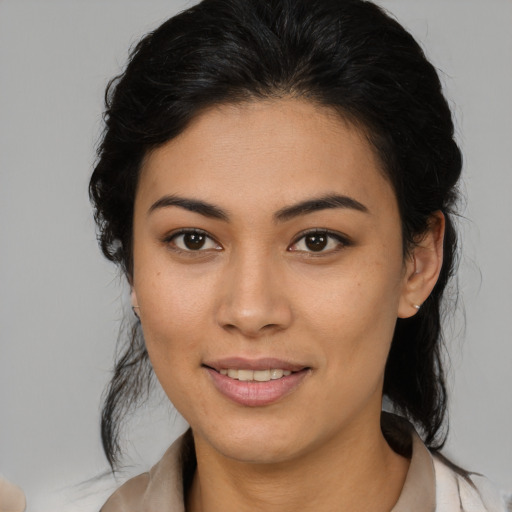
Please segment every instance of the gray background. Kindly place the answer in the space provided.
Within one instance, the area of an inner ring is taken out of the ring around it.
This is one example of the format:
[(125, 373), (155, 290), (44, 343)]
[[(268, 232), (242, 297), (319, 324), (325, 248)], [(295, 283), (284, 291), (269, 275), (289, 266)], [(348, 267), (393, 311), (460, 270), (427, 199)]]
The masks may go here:
[[(100, 448), (98, 428), (100, 395), (108, 379), (119, 322), (127, 305), (127, 292), (113, 267), (101, 259), (96, 243), (86, 189), (94, 158), (94, 146), (101, 129), (102, 95), (107, 80), (122, 69), (129, 47), (144, 33), (192, 2), (170, 1), (0, 0), (0, 473), (25, 488), (31, 512), (95, 510), (118, 483), (108, 478), (88, 485), (76, 485), (107, 469)], [(381, 2), (420, 40), (442, 75), (448, 96), (456, 114), (458, 138), (465, 154), (464, 191), (467, 201), (461, 222), (464, 251), (460, 275), (461, 302), (465, 306), (448, 325), (448, 340), (452, 359), (450, 385), (452, 392), (448, 454), (461, 465), (483, 472), (504, 488), (512, 490), (512, 172), (512, 2), (508, 0), (389, 0)], [(138, 415), (128, 429), (131, 466), (120, 478), (145, 470), (184, 426), (164, 405)], [(159, 395), (153, 401), (165, 403)]]

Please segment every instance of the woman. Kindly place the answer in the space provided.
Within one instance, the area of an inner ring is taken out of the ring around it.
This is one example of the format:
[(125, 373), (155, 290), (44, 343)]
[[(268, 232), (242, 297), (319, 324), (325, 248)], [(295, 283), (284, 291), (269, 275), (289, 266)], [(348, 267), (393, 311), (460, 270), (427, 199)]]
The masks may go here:
[[(446, 393), (441, 353), (440, 307), (445, 287), (454, 269), (456, 238), (452, 219), (462, 155), (454, 141), (451, 116), (436, 73), (410, 34), (372, 3), (355, 0), (207, 0), (168, 21), (138, 44), (124, 73), (111, 84), (107, 99), (106, 129), (90, 186), (104, 255), (121, 266), (131, 286), (136, 322), (132, 341), (118, 361), (104, 408), (102, 430), (105, 452), (113, 468), (119, 459), (118, 421), (143, 390), (152, 369), (169, 398), (192, 428), (170, 448), (153, 470), (128, 482), (109, 499), (103, 511), (336, 510), (406, 511), (502, 510), (498, 497), (489, 494), (485, 482), (454, 467), (438, 453), (445, 440)], [(383, 395), (399, 416), (381, 413)]]

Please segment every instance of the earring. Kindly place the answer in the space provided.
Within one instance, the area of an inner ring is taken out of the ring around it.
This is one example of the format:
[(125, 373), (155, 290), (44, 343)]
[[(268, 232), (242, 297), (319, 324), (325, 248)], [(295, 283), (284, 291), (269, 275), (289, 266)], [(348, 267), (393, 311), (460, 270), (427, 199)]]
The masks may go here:
[(413, 304), (413, 306), (416, 310), (420, 310), (421, 306), (422, 305)]

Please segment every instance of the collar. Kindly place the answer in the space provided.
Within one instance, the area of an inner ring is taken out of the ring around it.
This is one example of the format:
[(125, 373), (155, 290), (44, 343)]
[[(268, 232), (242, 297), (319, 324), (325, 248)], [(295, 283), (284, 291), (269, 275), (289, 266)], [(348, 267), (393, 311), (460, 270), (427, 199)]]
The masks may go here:
[[(136, 510), (147, 512), (185, 512), (184, 503), (184, 488), (195, 470), (195, 456), (191, 431), (189, 430), (171, 445), (162, 458), (150, 471), (130, 480), (114, 493), (101, 510), (101, 512), (125, 512)], [(410, 465), (400, 497), (391, 512), (434, 512), (436, 507), (436, 484), (433, 460), (432, 456), (410, 423), (404, 419), (388, 413), (382, 413), (382, 430), (391, 447), (399, 453), (411, 459)]]
[(433, 458), (431, 454), (411, 424), (403, 418), (383, 411), (381, 418), (381, 428), (386, 439), (392, 448), (398, 453), (410, 459), (410, 466), (399, 498), (391, 512), (409, 512), (413, 510), (417, 512), (434, 512), (436, 508), (436, 481)]

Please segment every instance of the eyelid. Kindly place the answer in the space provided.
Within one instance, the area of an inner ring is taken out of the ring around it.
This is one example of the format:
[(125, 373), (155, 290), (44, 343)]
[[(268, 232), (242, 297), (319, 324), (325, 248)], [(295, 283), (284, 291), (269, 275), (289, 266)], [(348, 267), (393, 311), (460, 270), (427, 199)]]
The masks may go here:
[(163, 242), (170, 246), (174, 239), (178, 238), (180, 236), (188, 234), (199, 234), (204, 236), (213, 242), (217, 247), (214, 249), (199, 249), (195, 250), (189, 249), (184, 249), (174, 244), (171, 247), (173, 251), (189, 254), (194, 254), (196, 255), (201, 252), (218, 251), (223, 249), (221, 245), (211, 234), (204, 230), (199, 228), (179, 228), (165, 235)]
[[(322, 234), (337, 241), (341, 247), (346, 247), (353, 244), (349, 237), (342, 233), (325, 228), (315, 228), (302, 231), (296, 235), (292, 243), (288, 246), (287, 251), (292, 252), (299, 252), (314, 256), (318, 256), (335, 253), (339, 247), (325, 251), (312, 251), (292, 249), (292, 246), (296, 245), (301, 240), (309, 235)], [(170, 245), (177, 237), (190, 233), (203, 235), (216, 245), (216, 248), (199, 249), (195, 250), (191, 249), (184, 249), (174, 244), (171, 247), (173, 251), (189, 254), (193, 254), (197, 255), (202, 252), (218, 251), (223, 249), (222, 245), (208, 232), (199, 228), (179, 228), (166, 235), (163, 239), (164, 244)]]
[(337, 240), (342, 247), (347, 247), (353, 244), (352, 240), (346, 235), (342, 233), (325, 228), (314, 228), (305, 230), (297, 234), (292, 243), (288, 246), (287, 250), (291, 252), (295, 251), (298, 252), (305, 253), (309, 255), (316, 256), (331, 254), (337, 251), (338, 248), (325, 251), (319, 251), (317, 252), (313, 251), (295, 250), (290, 248), (295, 245), (304, 238), (309, 235), (320, 234), (324, 234), (329, 237)]

